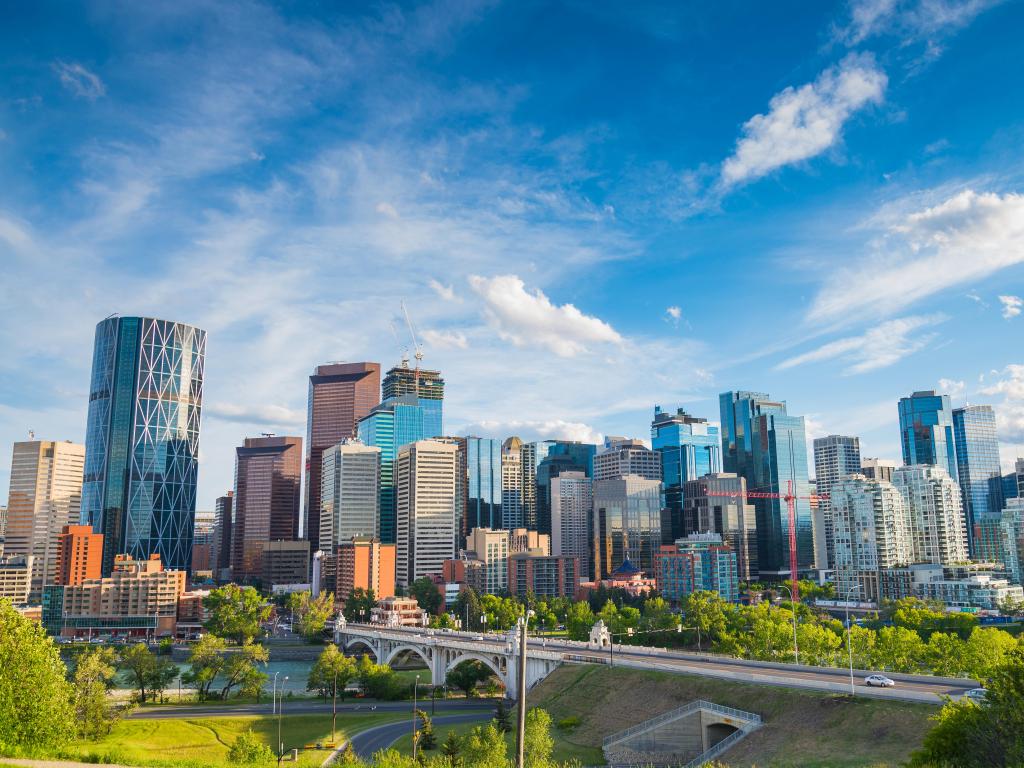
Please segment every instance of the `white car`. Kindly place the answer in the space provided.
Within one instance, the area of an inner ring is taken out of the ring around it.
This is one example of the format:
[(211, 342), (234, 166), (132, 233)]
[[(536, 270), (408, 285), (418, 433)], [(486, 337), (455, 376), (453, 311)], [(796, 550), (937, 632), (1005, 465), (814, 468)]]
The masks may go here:
[(867, 676), (864, 681), (867, 686), (890, 687), (894, 687), (895, 683), (892, 679), (880, 674), (873, 674)]
[(979, 705), (985, 703), (987, 694), (987, 690), (982, 687), (971, 689), (964, 693), (964, 698), (965, 698)]

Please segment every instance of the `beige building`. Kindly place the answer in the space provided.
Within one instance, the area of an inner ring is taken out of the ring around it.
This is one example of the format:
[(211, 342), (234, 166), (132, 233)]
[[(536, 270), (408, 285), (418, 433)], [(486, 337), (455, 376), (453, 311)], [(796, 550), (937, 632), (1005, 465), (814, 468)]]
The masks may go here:
[(24, 555), (33, 557), (30, 600), (39, 601), (44, 586), (55, 583), (59, 537), (65, 526), (78, 524), (80, 515), (85, 449), (84, 445), (67, 442), (34, 440), (14, 443), (11, 471), (6, 530), (5, 554)]
[(524, 528), (517, 528), (509, 531), (509, 554), (523, 553), (532, 550), (541, 550), (544, 555), (551, 555), (551, 535)]
[(396, 579), (397, 585), (406, 586), (420, 577), (442, 573), (445, 560), (455, 557), (457, 526), (457, 445), (423, 439), (400, 448), (395, 468), (395, 480), (397, 503)]
[(0, 599), (7, 598), (15, 605), (22, 605), (28, 602), (31, 581), (32, 557), (23, 555), (12, 555), (4, 556), (0, 555)]
[(482, 593), (497, 594), (507, 589), (508, 583), (508, 567), (510, 532), (503, 530), (496, 530), (488, 528), (474, 528), (466, 539), (467, 559), (476, 560), (482, 563)]
[(407, 598), (391, 597), (380, 600), (371, 612), (370, 623), (388, 626), (409, 626), (413, 627), (425, 625), (427, 618), (425, 611), (419, 607), (416, 598)]

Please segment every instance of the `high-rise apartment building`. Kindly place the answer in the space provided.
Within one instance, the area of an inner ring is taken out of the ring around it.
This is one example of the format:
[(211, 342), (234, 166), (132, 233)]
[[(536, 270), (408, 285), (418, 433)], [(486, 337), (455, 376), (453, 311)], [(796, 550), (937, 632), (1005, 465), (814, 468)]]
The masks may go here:
[(998, 536), (984, 536), (985, 529), (998, 531), (1002, 508), (1002, 476), (994, 410), (988, 405), (970, 405), (952, 410), (954, 438), (959, 482), (962, 495), (964, 513), (967, 524), (969, 547), (974, 560), (989, 561), (998, 558)]
[(663, 541), (671, 533), (671, 539), (663, 543), (670, 543), (684, 535), (682, 484), (702, 476), (722, 472), (720, 431), (716, 425), (709, 425), (706, 419), (692, 416), (679, 407), (675, 414), (662, 411), (659, 405), (655, 407), (651, 430), (652, 449), (660, 455), (665, 498), (665, 519), (662, 526)]
[(776, 496), (754, 499), (758, 541), (758, 561), (761, 574), (772, 578), (791, 574), (789, 549), (790, 527), (787, 501), (782, 497), (791, 491), (795, 496), (795, 533), (798, 571), (811, 568), (814, 563), (812, 510), (808, 498), (812, 491), (809, 481), (804, 418), (788, 414), (785, 401), (772, 401), (768, 394), (744, 391), (721, 393), (720, 400), (724, 470), (744, 477), (750, 492), (772, 494)]
[(628, 475), (636, 475), (651, 480), (661, 481), (662, 475), (660, 454), (648, 448), (639, 440), (611, 436), (606, 438), (602, 449), (597, 452), (593, 460), (593, 477), (595, 481), (624, 477)]
[(303, 462), (302, 437), (265, 436), (257, 438), (245, 438), (243, 446), (236, 448), (236, 465), (231, 532), (232, 544), (231, 577), (238, 582), (254, 581), (262, 578), (264, 546), (269, 542), (295, 540), (298, 535), (300, 508), (300, 490)]
[(859, 437), (836, 435), (831, 435), (813, 440), (817, 503), (814, 519), (814, 540), (816, 565), (820, 569), (834, 568), (834, 559), (832, 529), (832, 519), (829, 496), (832, 486), (838, 481), (861, 472), (861, 461)]
[(1024, 496), (1006, 500), (1000, 521), (1001, 549), (998, 561), (1003, 563), (1011, 582), (1024, 585)]
[(45, 586), (56, 583), (59, 537), (65, 527), (79, 522), (81, 506), (82, 483), (85, 449), (82, 445), (69, 442), (32, 440), (14, 443), (10, 478), (5, 549), (7, 555), (23, 555), (32, 557), (30, 600), (38, 601)]
[(938, 395), (933, 391), (916, 391), (909, 397), (901, 398), (898, 405), (903, 459), (905, 465), (936, 465), (945, 470), (952, 479), (958, 478), (952, 411), (949, 395)]
[(524, 525), (524, 483), (522, 441), (517, 437), (510, 437), (503, 442), (501, 452), (501, 481), (502, 501), (501, 505), (502, 521), (502, 526), (506, 531)]
[(56, 575), (53, 583), (59, 585), (76, 585), (91, 579), (98, 579), (102, 577), (103, 536), (94, 532), (89, 525), (65, 525), (58, 537)]
[(358, 422), (380, 403), (381, 381), (381, 369), (379, 363), (358, 362), (354, 363), (333, 363), (317, 366), (309, 380), (307, 430), (307, 453), (305, 473), (305, 499), (303, 521), (299, 534), (310, 541), (313, 552), (319, 550), (321, 473), (323, 451), (342, 441), (356, 436)]
[(942, 467), (931, 465), (900, 467), (894, 474), (893, 483), (902, 493), (907, 505), (909, 524), (912, 540), (912, 562), (951, 565), (968, 561), (967, 533), (959, 486)]
[(661, 481), (633, 474), (613, 479), (594, 479), (593, 484), (593, 550), (592, 565), (595, 581), (607, 579), (627, 560), (647, 574), (653, 574), (654, 556), (661, 544)]
[(412, 397), (414, 403), (423, 408), (423, 429), (425, 438), (434, 438), (444, 435), (443, 418), (444, 381), (439, 371), (408, 367), (408, 360), (403, 360), (401, 365), (392, 368), (386, 373), (382, 387), (384, 400), (402, 397)]
[(511, 595), (523, 601), (531, 594), (535, 597), (548, 599), (560, 597), (574, 598), (577, 587), (584, 575), (576, 558), (568, 556), (547, 555), (538, 549), (510, 554), (508, 564), (508, 590)]
[(593, 476), (593, 464), (597, 446), (576, 441), (548, 440), (535, 443), (533, 454), (537, 463), (535, 475), (537, 515), (537, 530), (542, 533), (553, 534), (550, 488), (551, 479), (565, 472), (583, 472), (588, 478)]
[(378, 447), (380, 451), (380, 539), (383, 543), (396, 543), (396, 504), (395, 463), (401, 447), (426, 438), (424, 409), (413, 395), (402, 395), (386, 399), (358, 423), (358, 437), (365, 445)]
[(665, 519), (663, 515), (662, 545), (673, 546), (678, 541), (692, 534), (717, 534), (725, 545), (735, 552), (738, 578), (744, 581), (756, 581), (759, 572), (757, 554), (756, 511), (752, 504), (747, 503), (745, 479), (733, 473), (716, 473), (685, 482), (682, 487), (683, 519), (682, 533), (672, 528), (673, 539), (666, 542)]
[(883, 480), (891, 482), (893, 474), (898, 466), (897, 462), (878, 458), (862, 458), (860, 473), (869, 479), (878, 480)]
[(225, 582), (230, 580), (230, 572), (232, 552), (232, 539), (231, 528), (233, 512), (233, 489), (215, 500), (214, 527), (211, 549), (211, 569), (216, 582)]
[(455, 557), (456, 523), (456, 498), (457, 446), (430, 440), (421, 440), (400, 447), (395, 467), (397, 523), (396, 560), (396, 583), (404, 587), (423, 576), (442, 573), (444, 561)]
[(550, 479), (551, 533), (552, 555), (574, 557), (578, 561), (581, 574), (592, 575), (590, 551), (593, 543), (592, 518), (594, 505), (593, 480), (581, 471), (565, 471)]
[(112, 316), (97, 324), (90, 387), (81, 519), (104, 537), (103, 573), (112, 573), (115, 555), (124, 554), (139, 560), (147, 560), (151, 554), (159, 554), (166, 568), (185, 571), (191, 566), (206, 339), (206, 332), (189, 325), (151, 318)]
[[(360, 538), (339, 544), (336, 550), (336, 599), (342, 602), (346, 601), (355, 588), (373, 592), (375, 598), (379, 600), (395, 596), (396, 552), (396, 545), (386, 545), (372, 539)], [(362, 621), (370, 620), (367, 615)]]
[(508, 588), (509, 531), (478, 528), (472, 530), (467, 538), (467, 558), (479, 561), (483, 566), (481, 571), (483, 592), (490, 594), (500, 594)]
[(502, 525), (501, 509), (502, 503), (502, 460), (501, 441), (494, 438), (466, 437), (467, 477), (467, 489), (462, 534), (464, 538), (474, 528), (496, 528)]

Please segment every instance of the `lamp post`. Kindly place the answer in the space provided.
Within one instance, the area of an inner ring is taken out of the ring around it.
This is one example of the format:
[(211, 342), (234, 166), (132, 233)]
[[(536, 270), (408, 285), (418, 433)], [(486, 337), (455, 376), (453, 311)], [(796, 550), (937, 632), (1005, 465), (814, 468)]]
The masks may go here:
[(277, 708), (277, 681), (280, 671), (276, 671), (274, 675), (272, 694), (272, 715), (276, 714)]
[(525, 768), (524, 751), (525, 743), (527, 664), (528, 621), (530, 616), (534, 615), (534, 611), (528, 610), (520, 620), (519, 631), (519, 663), (517, 672), (518, 680), (518, 696), (517, 709), (518, 713), (517, 744), (517, 768)]
[(414, 702), (412, 712), (412, 730), (413, 752), (413, 759), (416, 760), (417, 748), (417, 738), (418, 734), (417, 721), (417, 704), (418, 684), (420, 677), (419, 673), (415, 676), (414, 689)]
[(851, 696), (855, 696), (855, 686), (853, 672), (852, 643), (852, 635), (849, 612), (849, 600), (851, 595), (855, 592), (859, 592), (861, 585), (856, 585), (846, 593), (845, 607), (847, 631), (847, 639), (849, 662), (850, 686)]
[(334, 672), (333, 692), (332, 715), (332, 737), (331, 739), (332, 745), (336, 744), (336, 736), (335, 738), (336, 728), (337, 702), (337, 668)]
[(781, 588), (786, 590), (789, 594), (791, 603), (793, 623), (794, 653), (795, 651), (795, 663), (799, 666), (799, 652), (797, 638), (797, 624), (795, 599), (792, 591), (790, 587), (786, 585), (780, 585)]
[(278, 704), (277, 708), (278, 720), (278, 764), (279, 768), (283, 758), (283, 742), (281, 732), (281, 727), (283, 707), (283, 692), (284, 684), (288, 681), (289, 677), (285, 676), (282, 681), (281, 690), (278, 695)]

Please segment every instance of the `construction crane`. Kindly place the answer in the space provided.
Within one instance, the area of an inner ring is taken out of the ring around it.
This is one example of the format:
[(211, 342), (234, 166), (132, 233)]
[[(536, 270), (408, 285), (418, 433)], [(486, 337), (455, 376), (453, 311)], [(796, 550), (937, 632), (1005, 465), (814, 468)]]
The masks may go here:
[(396, 343), (396, 346), (401, 350), (401, 366), (407, 369), (409, 360), (408, 346), (404, 344), (400, 341), (394, 321), (390, 319), (389, 323), (389, 327)]
[[(804, 496), (795, 495), (793, 489), (793, 480), (788, 480), (787, 485), (787, 492), (783, 494), (771, 492), (747, 491), (743, 494), (746, 499), (782, 499), (786, 501), (788, 510), (788, 531), (789, 561), (791, 573), (791, 584), (792, 598), (795, 602), (798, 597), (798, 569), (796, 523), (796, 503), (797, 499), (812, 501), (826, 500), (829, 496), (822, 494), (812, 494)], [(737, 498), (742, 494), (731, 492), (709, 490), (707, 495)]]
[(414, 357), (416, 361), (415, 368), (415, 377), (414, 384), (415, 390), (415, 395), (418, 401), (419, 395), (420, 373), (420, 365), (423, 358), (423, 354), (422, 347), (417, 338), (411, 319), (403, 299), (400, 303), (402, 310), (410, 335), (413, 347)]

